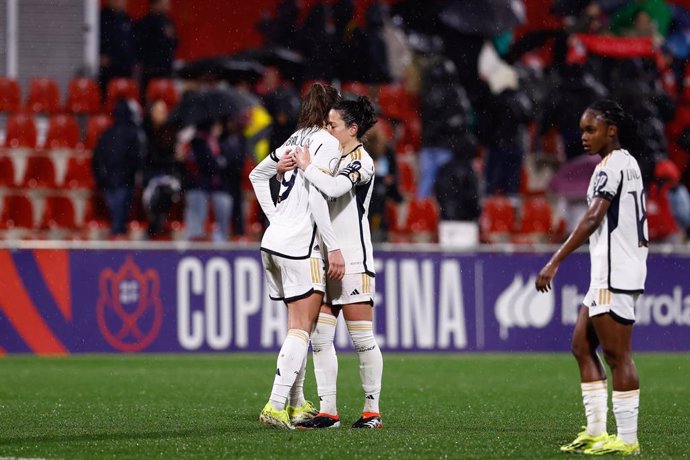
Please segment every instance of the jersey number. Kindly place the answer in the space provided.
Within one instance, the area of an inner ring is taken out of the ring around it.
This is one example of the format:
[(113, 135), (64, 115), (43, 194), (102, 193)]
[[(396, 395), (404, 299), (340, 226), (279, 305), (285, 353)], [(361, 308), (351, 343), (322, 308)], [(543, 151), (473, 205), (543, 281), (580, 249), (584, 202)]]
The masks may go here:
[(649, 243), (644, 233), (644, 225), (647, 219), (647, 216), (645, 206), (644, 193), (640, 193), (638, 197), (638, 191), (631, 191), (627, 193), (632, 195), (634, 200), (638, 238), (638, 247), (648, 247)]
[[(279, 203), (286, 200), (294, 186), (297, 173), (293, 171), (289, 180), (287, 182), (284, 177), (281, 181), (281, 189), (282, 193), (279, 193), (278, 202)], [(285, 188), (283, 192), (283, 187)]]

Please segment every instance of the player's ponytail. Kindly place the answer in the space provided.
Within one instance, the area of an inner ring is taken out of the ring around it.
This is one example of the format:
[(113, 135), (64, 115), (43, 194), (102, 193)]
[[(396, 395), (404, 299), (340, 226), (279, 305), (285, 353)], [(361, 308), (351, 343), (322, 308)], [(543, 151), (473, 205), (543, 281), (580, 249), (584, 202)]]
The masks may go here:
[(334, 110), (338, 111), (346, 126), (358, 125), (357, 138), (361, 139), (372, 126), (377, 122), (375, 109), (369, 98), (365, 96), (361, 96), (354, 100), (342, 100), (336, 103), (333, 107)]
[(617, 126), (618, 130), (618, 138), (622, 148), (626, 149), (635, 156), (641, 152), (642, 142), (638, 132), (638, 128), (636, 120), (623, 109), (617, 102), (606, 99), (595, 101), (588, 108), (602, 115), (607, 123)]
[(298, 129), (317, 127), (323, 127), (328, 121), (328, 113), (335, 103), (341, 99), (339, 92), (332, 86), (317, 82), (312, 85), (303, 98), (298, 119)]

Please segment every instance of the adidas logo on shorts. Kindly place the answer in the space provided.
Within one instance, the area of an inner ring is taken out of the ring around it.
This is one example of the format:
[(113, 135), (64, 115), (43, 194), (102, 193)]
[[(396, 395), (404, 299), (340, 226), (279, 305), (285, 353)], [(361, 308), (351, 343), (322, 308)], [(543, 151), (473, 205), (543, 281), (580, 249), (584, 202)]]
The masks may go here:
[(349, 294), (352, 295), (358, 295), (360, 294), (358, 290), (356, 289), (355, 289)]

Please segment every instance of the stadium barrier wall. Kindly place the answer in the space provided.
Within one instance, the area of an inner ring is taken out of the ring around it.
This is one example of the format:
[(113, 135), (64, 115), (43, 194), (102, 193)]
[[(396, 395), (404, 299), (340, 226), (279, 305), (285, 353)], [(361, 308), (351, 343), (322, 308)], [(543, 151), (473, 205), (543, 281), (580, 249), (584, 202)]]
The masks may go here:
[[(258, 248), (253, 246), (157, 243), (79, 243), (24, 242), (0, 245), (0, 353), (62, 354), (104, 352), (228, 352), (278, 350), (286, 333), (286, 310), (282, 303), (268, 300)], [(585, 252), (576, 253), (561, 266), (552, 291), (546, 295), (535, 292), (534, 279), (554, 248), (538, 252), (455, 252), (436, 247), (389, 246), (377, 249), (375, 327), (381, 349), (395, 352), (568, 351), (572, 328), (589, 280), (589, 255)], [(687, 272), (689, 255), (652, 253), (650, 257), (646, 293), (638, 300), (634, 347), (638, 351), (690, 351), (690, 289)], [(352, 349), (345, 326), (339, 325), (335, 344), (341, 349)]]

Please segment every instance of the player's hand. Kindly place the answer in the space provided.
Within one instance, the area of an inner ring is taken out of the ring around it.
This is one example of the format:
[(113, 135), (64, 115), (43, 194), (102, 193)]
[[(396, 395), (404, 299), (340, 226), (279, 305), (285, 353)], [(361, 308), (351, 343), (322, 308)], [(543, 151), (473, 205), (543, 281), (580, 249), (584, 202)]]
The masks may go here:
[(292, 154), (291, 150), (287, 150), (284, 155), (280, 159), (277, 164), (277, 173), (279, 177), (282, 177), (284, 173), (293, 169), (296, 167), (295, 157)]
[(329, 279), (336, 280), (342, 280), (344, 276), (345, 272), (345, 262), (341, 252), (338, 248), (338, 250), (330, 251), (328, 253), (328, 262), (327, 275)]
[(308, 147), (297, 147), (297, 148), (293, 156), (294, 156), (297, 165), (301, 170), (305, 170), (309, 166), (311, 162), (311, 158), (310, 153)]
[(540, 292), (548, 292), (552, 287), (551, 282), (555, 275), (558, 269), (558, 265), (551, 262), (549, 262), (541, 269), (535, 282), (535, 288)]

